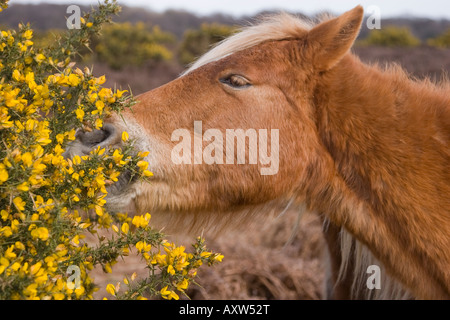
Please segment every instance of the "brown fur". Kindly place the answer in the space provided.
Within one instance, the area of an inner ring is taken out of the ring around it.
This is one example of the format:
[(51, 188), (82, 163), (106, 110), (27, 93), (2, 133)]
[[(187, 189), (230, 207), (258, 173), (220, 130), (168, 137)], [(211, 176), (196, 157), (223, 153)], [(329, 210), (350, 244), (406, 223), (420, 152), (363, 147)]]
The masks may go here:
[[(412, 81), (398, 68), (386, 70), (364, 64), (348, 52), (359, 31), (363, 14), (361, 6), (342, 15), (311, 28), (295, 26), (296, 34), (277, 32), (275, 37), (225, 54), (198, 64), (186, 74), (164, 86), (139, 96), (133, 111), (124, 113), (125, 123), (117, 116), (110, 121), (120, 132), (125, 129), (151, 151), (149, 161), (155, 176), (153, 183), (128, 186), (117, 203), (132, 201), (140, 213), (151, 212), (176, 217), (178, 221), (193, 224), (197, 223), (215, 225), (231, 222), (244, 224), (268, 209), (276, 210), (291, 201), (298, 205), (305, 204), (309, 210), (321, 213), (332, 227), (325, 230), (332, 261), (332, 280), (337, 280), (342, 248), (336, 246), (341, 228), (349, 233), (382, 263), (388, 274), (416, 297), (426, 299), (450, 299), (450, 100), (448, 84), (434, 85), (428, 82)], [(170, 141), (171, 133), (178, 128), (193, 130), (193, 120), (203, 120), (203, 130), (214, 127), (224, 133), (227, 128), (276, 128), (280, 130), (279, 172), (272, 176), (260, 176), (258, 165), (173, 165), (169, 153), (176, 143)], [(236, 90), (220, 83), (218, 79), (230, 74), (239, 74), (250, 80), (252, 87)], [(347, 272), (342, 283), (335, 288), (335, 298), (350, 297), (348, 282), (352, 275)]]

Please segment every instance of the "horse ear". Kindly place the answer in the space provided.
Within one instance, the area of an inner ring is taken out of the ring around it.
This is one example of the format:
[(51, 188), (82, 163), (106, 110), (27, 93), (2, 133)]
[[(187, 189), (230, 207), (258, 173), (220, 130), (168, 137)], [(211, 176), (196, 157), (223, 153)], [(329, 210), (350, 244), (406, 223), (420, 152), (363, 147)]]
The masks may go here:
[(310, 53), (313, 60), (314, 67), (320, 71), (325, 71), (333, 67), (346, 54), (353, 44), (354, 41), (358, 35), (363, 18), (363, 9), (360, 5), (345, 13), (338, 17), (325, 22), (321, 23), (309, 31), (307, 38), (309, 50), (313, 50)]

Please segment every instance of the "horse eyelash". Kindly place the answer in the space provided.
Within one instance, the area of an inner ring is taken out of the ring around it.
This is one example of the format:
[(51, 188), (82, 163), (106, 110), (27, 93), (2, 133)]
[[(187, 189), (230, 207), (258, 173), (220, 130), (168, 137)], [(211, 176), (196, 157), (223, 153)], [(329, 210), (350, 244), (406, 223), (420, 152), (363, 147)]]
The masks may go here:
[[(241, 76), (237, 75), (232, 75), (219, 79), (220, 82), (229, 86), (232, 88), (237, 89), (242, 89), (247, 88), (251, 86), (251, 83), (245, 78)], [(234, 85), (232, 79), (233, 77), (237, 77), (244, 80), (247, 83), (243, 85)]]

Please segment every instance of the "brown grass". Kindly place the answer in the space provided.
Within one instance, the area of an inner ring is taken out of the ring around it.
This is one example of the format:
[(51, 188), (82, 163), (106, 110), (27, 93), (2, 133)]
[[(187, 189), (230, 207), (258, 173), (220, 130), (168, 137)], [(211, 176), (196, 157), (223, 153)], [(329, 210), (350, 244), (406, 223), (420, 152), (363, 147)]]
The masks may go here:
[(193, 288), (188, 292), (192, 299), (320, 299), (323, 276), (322, 258), (324, 245), (321, 233), (321, 227), (317, 217), (312, 215), (307, 215), (301, 220), (299, 229), (289, 243), (290, 238), (293, 234), (293, 227), (296, 223), (297, 213), (292, 211), (266, 225), (257, 223), (245, 232), (232, 232), (210, 243), (211, 247), (222, 252), (225, 256), (223, 262), (215, 267), (202, 271), (198, 281), (203, 288)]
[[(216, 236), (209, 234), (205, 234), (208, 248), (214, 251), (220, 252), (225, 255), (223, 262), (209, 268), (204, 267), (199, 270), (199, 274), (196, 280), (201, 286), (192, 286), (187, 292), (191, 299), (322, 299), (321, 291), (323, 278), (323, 264), (324, 244), (318, 217), (307, 213), (300, 221), (297, 232), (293, 231), (297, 221), (297, 211), (287, 211), (283, 216), (263, 222), (256, 222), (244, 230), (229, 231), (226, 235)], [(114, 266), (112, 274), (106, 274), (100, 269), (95, 270), (93, 274), (95, 281), (101, 288), (95, 298), (101, 298), (107, 295), (104, 289), (108, 283), (115, 283), (122, 280), (125, 275), (130, 276), (134, 271), (141, 277), (146, 275), (145, 265), (136, 254), (132, 254)], [(168, 238), (179, 244), (189, 245), (195, 239), (195, 235), (174, 235)]]

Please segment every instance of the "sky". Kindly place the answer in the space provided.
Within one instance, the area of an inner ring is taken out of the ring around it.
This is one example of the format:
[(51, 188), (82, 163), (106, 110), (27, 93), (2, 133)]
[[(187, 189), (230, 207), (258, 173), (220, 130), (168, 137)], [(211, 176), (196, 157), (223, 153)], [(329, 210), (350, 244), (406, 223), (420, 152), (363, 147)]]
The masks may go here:
[[(183, 9), (201, 15), (205, 15), (213, 13), (220, 13), (229, 14), (238, 17), (244, 15), (251, 15), (259, 12), (263, 10), (282, 10), (294, 12), (300, 12), (308, 15), (317, 13), (325, 10), (337, 14), (344, 12), (360, 4), (366, 9), (373, 5), (378, 6), (382, 17), (388, 18), (398, 16), (426, 17), (436, 19), (446, 18), (450, 19), (450, 0), (118, 0), (119, 4), (131, 6), (136, 6), (145, 7), (160, 12), (169, 9)], [(37, 3), (41, 2), (71, 4), (96, 4), (98, 0), (10, 0), (10, 4), (19, 3)]]

